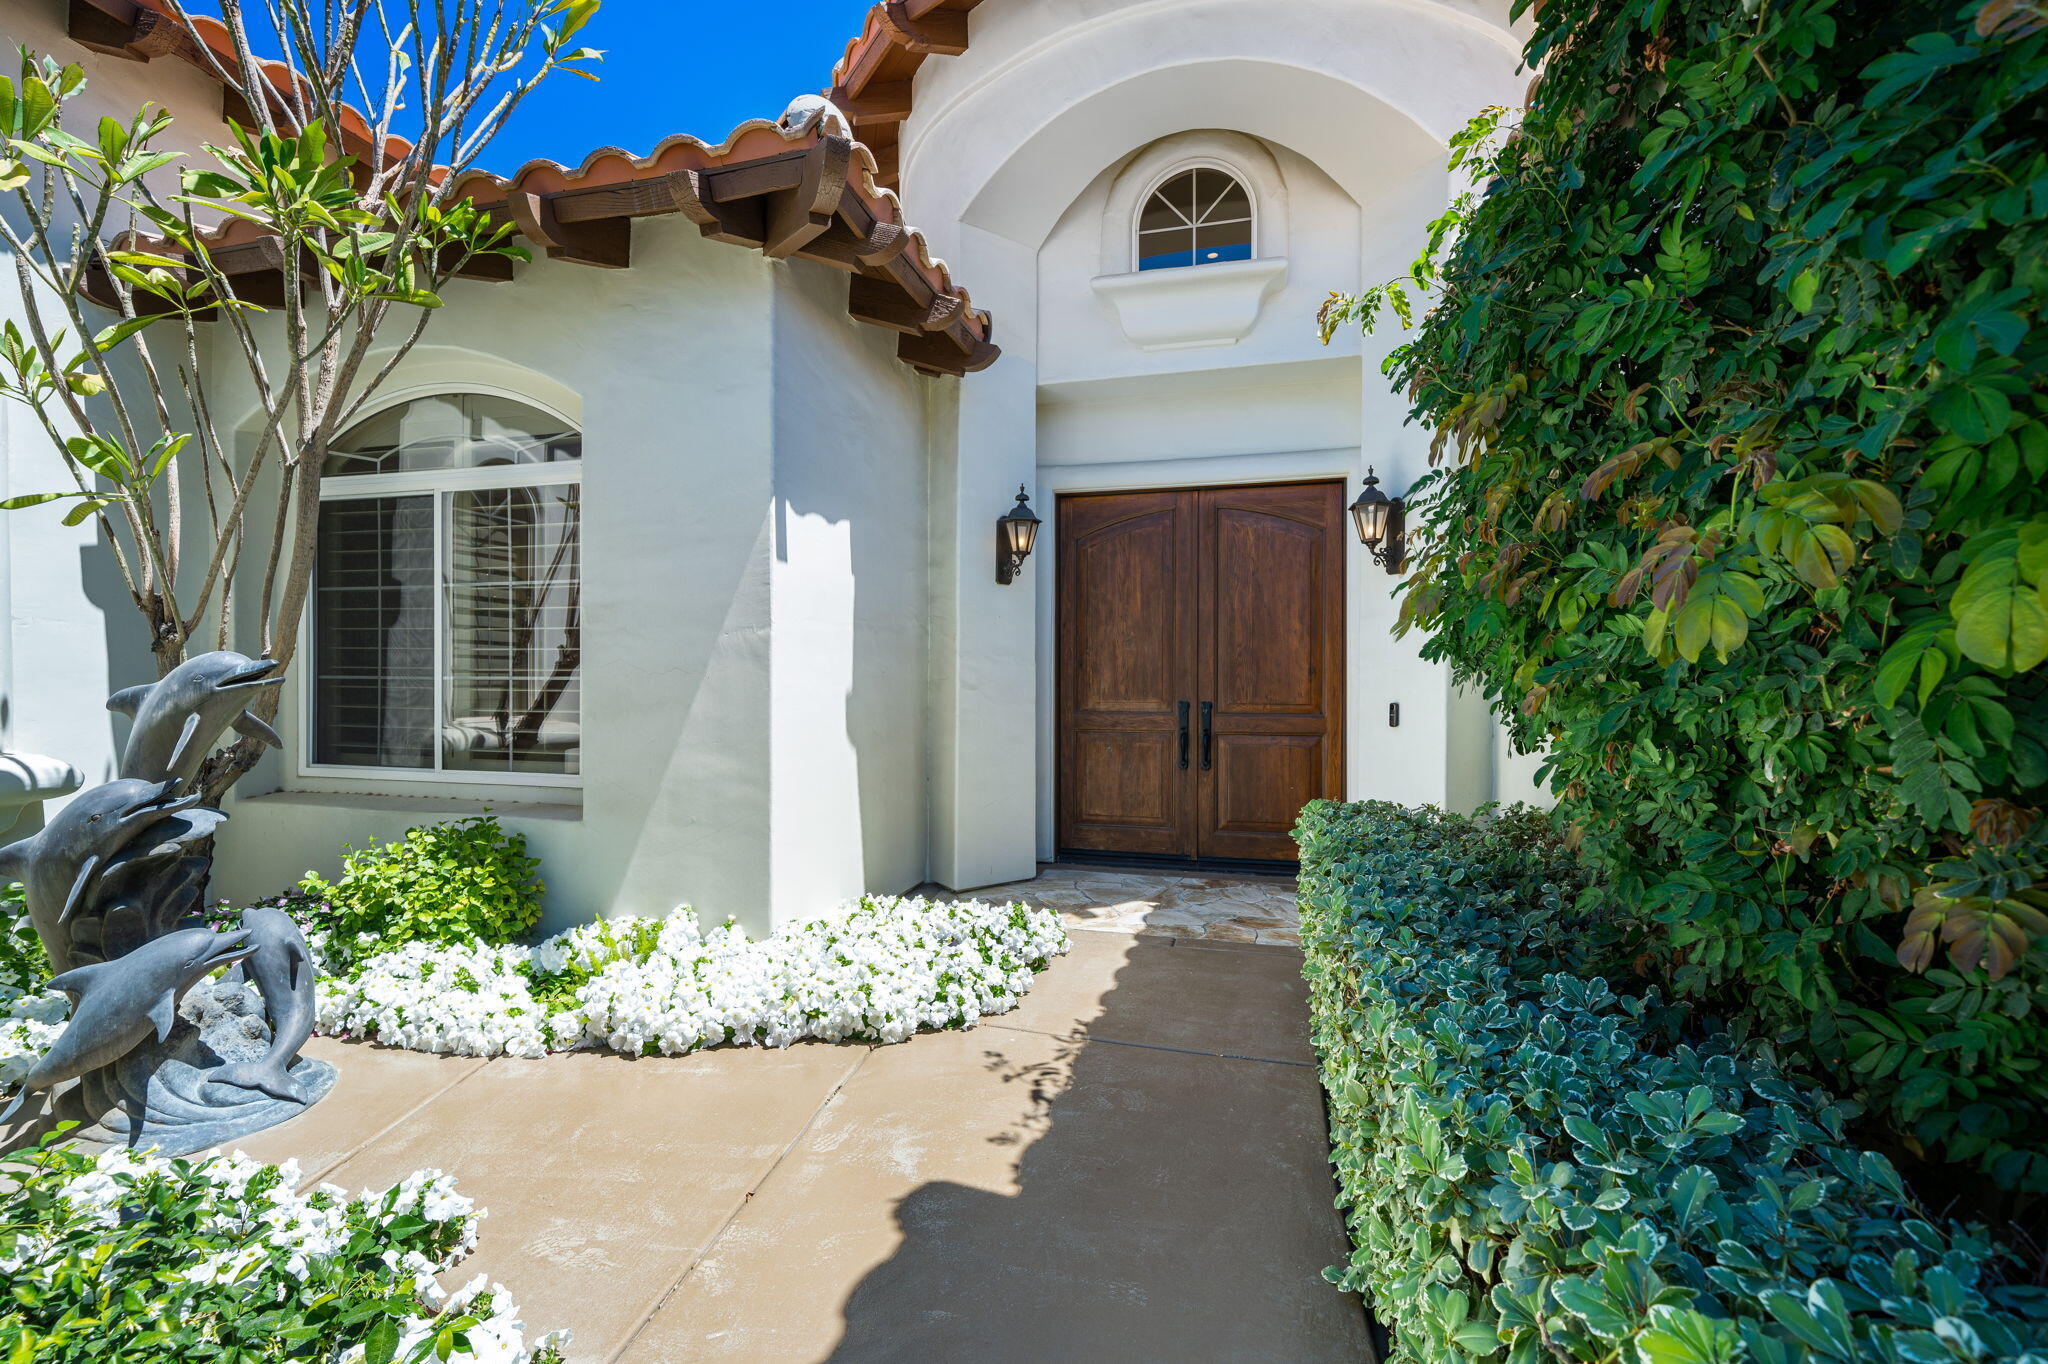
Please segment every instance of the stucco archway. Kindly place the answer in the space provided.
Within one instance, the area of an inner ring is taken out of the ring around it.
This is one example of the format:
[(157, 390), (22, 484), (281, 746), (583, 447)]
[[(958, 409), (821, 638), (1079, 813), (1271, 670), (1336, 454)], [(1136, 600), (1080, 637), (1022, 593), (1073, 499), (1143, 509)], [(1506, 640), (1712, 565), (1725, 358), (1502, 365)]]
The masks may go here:
[[(936, 661), (932, 702), (941, 740), (933, 751), (934, 873), (951, 886), (973, 885), (1052, 851), (1049, 776), (1052, 770), (1050, 565), (1032, 571), (1033, 594), (991, 592), (980, 580), (984, 509), (1026, 481), (1047, 495), (1081, 485), (1069, 461), (1054, 474), (1039, 461), (1039, 415), (1053, 384), (1071, 393), (1091, 379), (1055, 352), (1042, 251), (1100, 175), (1143, 147), (1196, 129), (1248, 135), (1309, 163), (1356, 206), (1357, 246), (1339, 274), (1318, 268), (1311, 298), (1276, 296), (1271, 312), (1298, 324), (1299, 341), (1259, 345), (1257, 332), (1231, 352), (1182, 350), (1122, 359), (1103, 375), (1124, 388), (1117, 400), (1186, 408), (1167, 388), (1136, 390), (1156, 376), (1187, 384), (1257, 371), (1265, 410), (1284, 412), (1281, 391), (1340, 362), (1352, 366), (1349, 432), (1307, 448), (1293, 430), (1261, 432), (1271, 442), (1223, 456), (1147, 449), (1144, 465), (1100, 466), (1100, 474), (1136, 486), (1355, 476), (1368, 461), (1401, 487), (1425, 468), (1427, 435), (1405, 425), (1406, 403), (1376, 377), (1389, 336), (1318, 348), (1312, 318), (1322, 291), (1401, 275), (1451, 189), (1443, 161), (1446, 141), (1480, 109), (1520, 98), (1519, 41), (1493, 0), (1136, 0), (995, 0), (976, 9), (970, 50), (918, 70), (915, 107), (900, 139), (905, 200), (1002, 328), (1005, 362), (961, 387), (957, 446), (941, 468), (953, 506), (950, 547), (959, 567), (934, 603), (934, 637), (949, 656)], [(1403, 726), (1347, 733), (1353, 795), (1456, 805), (1469, 797), (1450, 788), (1454, 696), (1447, 677), (1392, 638), (1391, 580), (1351, 564), (1353, 711), (1383, 717), (1400, 702)], [(985, 773), (1028, 768), (1036, 789), (991, 790)], [(1116, 434), (1105, 425), (1096, 448), (1116, 451)], [(1019, 846), (1025, 827), (1039, 830), (1036, 849)]]

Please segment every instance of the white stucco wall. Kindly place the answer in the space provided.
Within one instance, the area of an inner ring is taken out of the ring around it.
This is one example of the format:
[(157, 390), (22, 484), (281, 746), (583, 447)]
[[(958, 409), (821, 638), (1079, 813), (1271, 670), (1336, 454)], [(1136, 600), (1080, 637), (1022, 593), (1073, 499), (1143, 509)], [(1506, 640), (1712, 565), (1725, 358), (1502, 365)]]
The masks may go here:
[[(332, 871), (340, 842), (390, 838), (412, 824), (490, 805), (543, 857), (550, 927), (615, 913), (663, 913), (681, 903), (765, 928), (769, 895), (770, 564), (773, 552), (772, 265), (751, 253), (703, 240), (687, 222), (654, 219), (635, 224), (633, 269), (612, 272), (536, 259), (511, 284), (453, 282), (423, 344), (388, 380), (387, 399), (476, 388), (518, 394), (580, 422), (583, 433), (582, 787), (497, 787), (451, 781), (320, 777), (304, 772), (303, 693), (288, 686), (280, 731), (287, 746), (236, 787), (215, 873), (220, 893), (237, 899), (277, 890), (309, 868)], [(241, 591), (253, 595), (258, 556), (250, 555)]]
[(454, 283), (424, 345), (387, 382), (388, 398), (478, 388), (521, 396), (579, 421), (583, 432), (582, 786), (568, 789), (314, 775), (303, 770), (303, 696), (290, 688), (280, 729), (287, 747), (237, 787), (217, 869), (218, 893), (239, 899), (279, 889), (310, 868), (332, 873), (341, 843), (391, 838), (413, 824), (489, 806), (543, 858), (549, 928), (616, 913), (660, 914), (687, 902), (712, 922), (731, 915), (757, 933), (867, 890), (903, 890), (923, 878), (923, 381), (893, 359), (892, 337), (846, 317), (844, 276), (811, 262), (777, 263), (703, 238), (678, 217), (635, 224), (633, 269), (611, 272), (538, 260), (510, 284)]

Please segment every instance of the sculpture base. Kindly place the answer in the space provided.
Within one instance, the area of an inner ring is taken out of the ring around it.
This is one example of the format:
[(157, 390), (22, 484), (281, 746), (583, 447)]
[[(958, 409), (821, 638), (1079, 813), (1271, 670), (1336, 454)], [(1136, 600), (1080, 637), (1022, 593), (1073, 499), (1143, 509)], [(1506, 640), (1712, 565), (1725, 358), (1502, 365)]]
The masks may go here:
[[(206, 1071), (174, 1057), (157, 1059), (155, 1074), (149, 1078), (136, 1103), (126, 1094), (88, 1094), (84, 1083), (64, 1093), (51, 1120), (81, 1122), (69, 1139), (93, 1146), (153, 1147), (161, 1157), (181, 1157), (220, 1146), (295, 1118), (330, 1091), (338, 1076), (333, 1065), (301, 1056), (288, 1073), (305, 1103), (279, 1098), (260, 1092), (206, 1082)], [(188, 1095), (202, 1094), (201, 1102), (192, 1103)]]
[(10, 1148), (30, 1143), (62, 1121), (80, 1124), (66, 1138), (91, 1146), (153, 1148), (164, 1157), (184, 1156), (222, 1145), (298, 1116), (332, 1089), (338, 1072), (328, 1063), (300, 1056), (286, 1074), (298, 1101), (211, 1080), (226, 1064), (258, 1062), (268, 1053), (270, 1041), (254, 991), (233, 977), (193, 988), (168, 1039), (143, 1044), (117, 1062), (90, 1073), (58, 1094), (45, 1117), (7, 1142)]

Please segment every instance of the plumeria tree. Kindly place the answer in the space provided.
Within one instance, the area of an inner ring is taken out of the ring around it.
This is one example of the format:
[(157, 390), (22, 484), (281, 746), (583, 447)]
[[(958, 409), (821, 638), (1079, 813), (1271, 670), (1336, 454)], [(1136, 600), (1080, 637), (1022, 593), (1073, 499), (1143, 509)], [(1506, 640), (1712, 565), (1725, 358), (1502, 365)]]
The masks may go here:
[[(144, 0), (151, 47), (190, 61), (224, 87), (228, 134), (190, 156), (166, 148), (173, 115), (151, 104), (124, 121), (80, 113), (87, 76), (79, 65), (22, 51), (18, 81), (0, 77), (0, 191), (11, 199), (0, 226), (15, 260), (23, 321), (0, 326), (0, 393), (26, 405), (61, 451), (72, 486), (26, 492), (0, 503), (9, 512), (52, 504), (70, 525), (93, 519), (147, 628), (160, 674), (194, 652), (228, 645), (232, 583), (251, 583), (231, 606), (269, 656), (289, 662), (310, 590), (320, 480), (329, 447), (421, 337), (449, 279), (499, 258), (526, 258), (512, 227), (457, 194), (457, 187), (527, 95), (557, 72), (587, 77), (600, 54), (576, 43), (599, 0), (223, 0), (218, 18), (189, 12), (179, 0)], [(202, 780), (215, 796), (255, 762), (257, 746), (247, 739), (216, 758)]]

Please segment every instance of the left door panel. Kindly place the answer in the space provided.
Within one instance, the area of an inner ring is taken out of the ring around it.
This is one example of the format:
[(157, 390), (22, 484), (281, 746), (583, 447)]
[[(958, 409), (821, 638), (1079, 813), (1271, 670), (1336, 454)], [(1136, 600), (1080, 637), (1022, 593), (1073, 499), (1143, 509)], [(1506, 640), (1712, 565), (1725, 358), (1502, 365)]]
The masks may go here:
[(1076, 849), (1188, 856), (1194, 847), (1195, 789), (1187, 778), (1190, 683), (1194, 670), (1196, 507), (1180, 492), (1068, 496), (1059, 502), (1059, 792), (1059, 846)]

